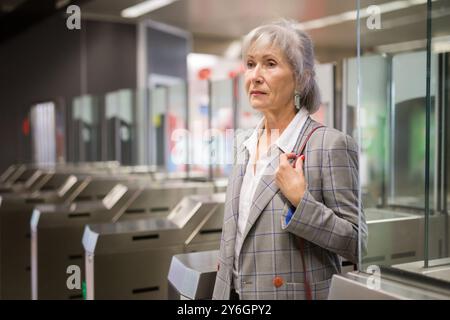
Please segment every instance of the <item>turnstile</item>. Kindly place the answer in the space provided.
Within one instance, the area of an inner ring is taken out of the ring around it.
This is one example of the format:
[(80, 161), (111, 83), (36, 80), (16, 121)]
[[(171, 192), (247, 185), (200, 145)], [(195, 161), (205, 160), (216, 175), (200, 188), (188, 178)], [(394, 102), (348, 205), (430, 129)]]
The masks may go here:
[(5, 299), (30, 299), (30, 233), (29, 224), (33, 208), (39, 204), (56, 202), (63, 203), (77, 188), (82, 182), (78, 181), (73, 175), (65, 174), (67, 175), (53, 175), (42, 187), (43, 191), (38, 191), (31, 193), (8, 194), (2, 196), (2, 202), (0, 208), (0, 298)]
[(87, 299), (167, 299), (168, 291), (167, 277), (171, 260), (174, 255), (181, 253), (219, 249), (224, 207), (225, 193), (220, 194), (187, 196), (176, 206), (166, 218), (156, 218), (132, 221), (127, 221), (114, 224), (102, 224), (86, 226), (83, 237), (83, 243), (85, 251), (86, 279), (86, 289)]
[(14, 172), (18, 169), (18, 165), (10, 165), (0, 176), (0, 184), (8, 183), (7, 182), (8, 180)]
[(68, 275), (66, 271), (69, 266), (74, 266), (83, 269), (83, 253), (82, 238), (85, 225), (91, 223), (101, 223), (140, 219), (148, 217), (158, 217), (166, 216), (184, 196), (194, 194), (210, 194), (214, 192), (214, 187), (212, 183), (169, 181), (163, 182), (151, 182), (147, 181), (146, 185), (139, 184), (135, 181), (131, 181), (125, 186), (116, 187), (111, 193), (117, 196), (108, 195), (107, 198), (116, 199), (107, 206), (102, 203), (96, 206), (91, 204), (81, 207), (75, 207), (64, 210), (43, 210), (38, 208), (34, 211), (31, 225), (32, 235), (32, 299), (78, 299), (82, 298), (81, 288), (68, 288), (66, 284)]
[(12, 165), (3, 173), (2, 174), (0, 178), (0, 185), (2, 186), (14, 183), (26, 169), (26, 166), (23, 164), (14, 164), (16, 165)]
[(95, 180), (89, 175), (74, 175), (62, 173), (56, 173), (37, 191), (31, 193), (27, 192), (4, 195), (0, 210), (0, 299), (31, 299), (31, 280), (30, 221), (34, 207), (53, 210), (69, 210), (73, 200), (84, 202), (88, 201), (101, 202), (105, 195), (118, 183), (127, 178), (95, 177)]
[(10, 176), (5, 182), (0, 185), (0, 194), (11, 194), (28, 191), (34, 187), (33, 192), (39, 188), (39, 183), (36, 187), (36, 183), (43, 182), (39, 181), (45, 176), (44, 171), (38, 168), (32, 166), (28, 167), (23, 165), (23, 166), (18, 167), (16, 171), (10, 175)]
[(446, 300), (450, 299), (450, 286), (449, 282), (437, 279), (431, 279), (423, 276), (419, 276), (406, 272), (392, 268), (382, 268), (379, 272), (372, 274), (355, 271), (342, 275), (334, 275), (331, 282), (328, 300), (431, 300)]
[[(370, 208), (365, 210), (366, 218), (368, 226), (368, 236), (367, 255), (362, 259), (363, 266), (376, 265), (388, 265), (399, 264), (422, 260), (424, 256), (424, 215), (402, 211), (396, 211), (384, 209), (374, 209)], [(440, 215), (432, 215), (429, 220), (430, 235), (432, 243), (445, 243), (445, 235), (441, 227), (444, 222), (444, 217)], [(430, 248), (430, 256), (441, 256), (442, 254), (437, 246), (434, 248)]]
[(168, 300), (204, 300), (212, 298), (216, 278), (219, 250), (205, 251), (174, 255), (171, 261), (168, 277)]

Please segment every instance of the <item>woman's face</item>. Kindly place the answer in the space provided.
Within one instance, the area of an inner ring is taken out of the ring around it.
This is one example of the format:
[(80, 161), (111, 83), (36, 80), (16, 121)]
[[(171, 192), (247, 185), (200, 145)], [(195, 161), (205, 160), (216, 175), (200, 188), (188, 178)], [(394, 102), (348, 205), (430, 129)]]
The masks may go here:
[(257, 110), (262, 112), (273, 111), (278, 111), (290, 106), (294, 107), (294, 97), (295, 81), (293, 72), (283, 53), (276, 47), (271, 46), (261, 49), (250, 49), (244, 62), (246, 66), (245, 77), (245, 86), (251, 106)]

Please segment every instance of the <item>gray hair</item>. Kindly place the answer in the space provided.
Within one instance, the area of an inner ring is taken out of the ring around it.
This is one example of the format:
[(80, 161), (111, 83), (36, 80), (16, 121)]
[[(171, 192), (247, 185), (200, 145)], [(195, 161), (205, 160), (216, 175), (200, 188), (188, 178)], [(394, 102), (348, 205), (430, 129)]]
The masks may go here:
[(245, 60), (249, 50), (255, 46), (260, 47), (274, 46), (280, 49), (284, 54), (293, 71), (296, 83), (294, 88), (301, 94), (301, 106), (305, 108), (311, 114), (315, 112), (319, 108), (321, 101), (319, 89), (315, 79), (314, 62), (314, 52), (312, 40), (306, 32), (300, 29), (299, 24), (294, 21), (282, 20), (281, 21), (257, 27), (251, 31), (244, 37), (242, 47), (242, 55)]

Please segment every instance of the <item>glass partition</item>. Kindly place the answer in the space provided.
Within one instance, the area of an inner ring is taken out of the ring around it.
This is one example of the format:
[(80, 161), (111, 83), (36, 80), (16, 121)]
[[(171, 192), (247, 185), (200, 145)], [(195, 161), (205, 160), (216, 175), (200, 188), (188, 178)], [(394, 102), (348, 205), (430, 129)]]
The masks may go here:
[[(430, 9), (429, 52), (431, 58), (429, 71), (430, 79), (430, 93), (429, 102), (431, 110), (431, 137), (434, 142), (431, 152), (435, 157), (432, 163), (430, 173), (432, 177), (432, 191), (430, 195), (433, 204), (426, 232), (428, 252), (425, 257), (424, 265), (432, 268), (428, 274), (430, 276), (450, 281), (450, 236), (449, 213), (448, 206), (450, 202), (449, 187), (450, 177), (449, 173), (450, 161), (449, 157), (450, 141), (449, 95), (450, 87), (449, 61), (450, 53), (450, 1), (433, 1), (430, 5)], [(447, 266), (442, 269), (437, 266)]]
[[(344, 129), (357, 140), (360, 148), (360, 184), (361, 204), (368, 226), (367, 254), (362, 258), (360, 270), (364, 271), (373, 266), (389, 266), (422, 260), (424, 256), (425, 190), (425, 178), (426, 172), (424, 164), (425, 154), (426, 66), (426, 48), (401, 45), (406, 41), (414, 41), (426, 39), (427, 26), (426, 21), (427, 13), (426, 2), (406, 2), (401, 6), (395, 1), (358, 1), (359, 7), (358, 35), (359, 45), (356, 58), (347, 60), (345, 64), (345, 73), (346, 100), (344, 104)], [(414, 32), (406, 33), (407, 29), (414, 29)], [(398, 24), (401, 19), (405, 25)], [(410, 14), (416, 17), (411, 19)]]
[(100, 102), (100, 98), (92, 95), (83, 95), (85, 96), (76, 97), (72, 100), (72, 104), (69, 106), (70, 110), (68, 120), (68, 140), (69, 144), (68, 149), (68, 160), (74, 162), (87, 162), (104, 160), (102, 156), (102, 138), (100, 121), (102, 112)]
[[(424, 209), (425, 205), (424, 190), (426, 173), (425, 169), (426, 144), (425, 137), (426, 128), (427, 76), (427, 51), (422, 51), (397, 54), (392, 57), (392, 79), (393, 83), (392, 102), (392, 125), (390, 133), (392, 137), (392, 148), (395, 152), (391, 160), (390, 166), (393, 170), (389, 187), (390, 191), (389, 204)], [(435, 172), (434, 167), (436, 156), (436, 127), (434, 102), (431, 106), (430, 129), (430, 160), (429, 174), (430, 208), (434, 209), (434, 184)], [(431, 99), (435, 101), (435, 79), (431, 79)], [(436, 69), (436, 57), (431, 55), (431, 68)], [(415, 70), (414, 77), (411, 77), (410, 70)]]
[(150, 142), (150, 160), (151, 164), (161, 167), (165, 166), (168, 150), (165, 142), (167, 138), (166, 127), (166, 113), (168, 97), (167, 88), (165, 87), (158, 87), (150, 90), (150, 98), (150, 130), (149, 134)]
[[(369, 229), (368, 249), (359, 268), (365, 272), (369, 266), (389, 266), (432, 276), (433, 271), (425, 269), (448, 256), (449, 239), (448, 212), (447, 208), (448, 202), (448, 131), (448, 59), (450, 26), (445, 17), (450, 14), (448, 1), (404, 1), (401, 6), (398, 1), (360, 1), (358, 36), (360, 56), (354, 59), (347, 59), (344, 64), (343, 129), (356, 138), (361, 148), (360, 158), (361, 198)], [(446, 276), (441, 271), (440, 278), (450, 280), (450, 272)]]
[(168, 87), (167, 93), (168, 95), (167, 106), (166, 119), (168, 143), (167, 148), (167, 161), (166, 163), (168, 172), (185, 172), (187, 167), (186, 165), (189, 161), (188, 154), (188, 133), (187, 129), (188, 121), (187, 106), (188, 102), (186, 89), (187, 91), (186, 82)]
[(115, 92), (107, 93), (105, 96), (105, 114), (106, 140), (107, 160), (117, 160), (123, 165), (130, 165), (135, 163), (136, 155), (135, 147), (136, 139), (136, 135), (135, 114), (136, 110), (135, 97), (135, 92), (128, 89), (124, 89)]
[[(388, 174), (387, 170), (389, 153), (387, 135), (389, 107), (388, 109), (389, 97), (388, 98), (389, 67), (389, 59), (384, 56), (378, 55), (365, 56), (360, 58), (361, 74), (361, 78), (365, 80), (361, 84), (361, 106), (359, 124), (363, 127), (360, 160), (360, 179), (362, 199), (365, 208), (369, 208), (385, 205), (385, 182)], [(358, 62), (357, 58), (346, 59), (344, 63), (346, 83), (345, 89), (347, 98), (344, 105), (344, 113), (346, 116), (346, 127), (345, 131), (353, 137), (357, 137), (357, 132), (358, 124), (356, 116), (357, 98), (357, 90), (358, 86), (357, 77)]]

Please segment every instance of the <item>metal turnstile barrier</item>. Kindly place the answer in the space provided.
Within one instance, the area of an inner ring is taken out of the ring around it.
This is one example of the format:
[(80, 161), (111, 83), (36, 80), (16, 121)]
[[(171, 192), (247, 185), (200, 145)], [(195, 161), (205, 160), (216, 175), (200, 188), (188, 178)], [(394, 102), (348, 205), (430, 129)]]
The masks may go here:
[(31, 295), (30, 276), (30, 229), (29, 225), (33, 209), (36, 205), (54, 203), (65, 203), (72, 192), (75, 192), (82, 182), (72, 175), (66, 174), (61, 175), (55, 174), (41, 186), (42, 191), (8, 194), (2, 196), (2, 202), (0, 206), (0, 234), (1, 238), (0, 245), (0, 298), (5, 299), (30, 299)]
[(124, 177), (115, 178), (98, 176), (93, 179), (91, 175), (82, 174), (74, 175), (67, 173), (61, 173), (69, 170), (61, 170), (61, 172), (46, 172), (45, 176), (52, 175), (45, 182), (39, 186), (39, 190), (16, 192), (2, 196), (3, 200), (0, 207), (0, 234), (2, 241), (0, 241), (0, 299), (31, 299), (31, 244), (30, 221), (33, 211), (36, 207), (40, 210), (60, 211), (69, 210), (73, 201), (82, 202), (101, 202), (107, 193), (119, 182), (128, 179)]
[(334, 275), (331, 282), (328, 299), (331, 300), (426, 300), (446, 300), (450, 299), (450, 285), (448, 281), (419, 277), (414, 274), (398, 271), (392, 268), (382, 268), (378, 274), (370, 274), (356, 271), (348, 273), (344, 275)]
[(8, 183), (8, 181), (13, 174), (17, 171), (20, 165), (11, 165), (1, 174), (0, 179), (0, 186), (1, 186), (6, 183)]
[(34, 167), (20, 166), (7, 180), (7, 181), (0, 186), (0, 194), (12, 194), (16, 193), (29, 191), (29, 189), (35, 186), (34, 190), (38, 189), (38, 187), (34, 185), (39, 182), (43, 177), (44, 171)]
[(168, 277), (168, 300), (201, 300), (212, 299), (217, 270), (219, 250), (211, 250), (209, 251), (196, 252), (174, 255), (171, 261)]
[(108, 224), (90, 225), (86, 226), (83, 238), (83, 243), (85, 251), (86, 279), (86, 289), (87, 299), (167, 299), (168, 291), (167, 277), (171, 260), (174, 255), (182, 253), (219, 249), (225, 197), (224, 193), (219, 194), (187, 196), (176, 206), (166, 218), (156, 218)]
[[(123, 185), (117, 186), (100, 202), (89, 202), (84, 205), (79, 205), (75, 203), (69, 208), (63, 210), (50, 208), (44, 210), (37, 208), (34, 211), (31, 225), (32, 233), (32, 299), (82, 299), (82, 289), (67, 288), (67, 275), (66, 271), (69, 266), (78, 266), (82, 271), (81, 275), (84, 279), (84, 269), (82, 238), (85, 225), (92, 223), (112, 223), (125, 220), (134, 220), (149, 217), (165, 217), (185, 195), (196, 194), (210, 194), (214, 191), (212, 183), (181, 182), (177, 181), (155, 182), (148, 181), (143, 183), (133, 180)], [(105, 199), (109, 199), (109, 205), (105, 205)]]
[(7, 171), (2, 174), (2, 179), (0, 182), (0, 192), (3, 192), (6, 187), (6, 189), (16, 182), (19, 178), (26, 170), (26, 166), (22, 164), (23, 165), (13, 165), (8, 168)]
[[(365, 210), (369, 236), (368, 241), (367, 256), (363, 257), (363, 265), (388, 265), (401, 264), (415, 261), (422, 260), (424, 256), (424, 216), (419, 214), (383, 209), (374, 209), (370, 208)], [(445, 235), (441, 226), (444, 221), (444, 217), (440, 215), (432, 215), (429, 220), (430, 238), (433, 243), (445, 243)], [(441, 256), (443, 252), (439, 252), (439, 248), (430, 248), (430, 256)], [(414, 237), (410, 237), (413, 233)]]

